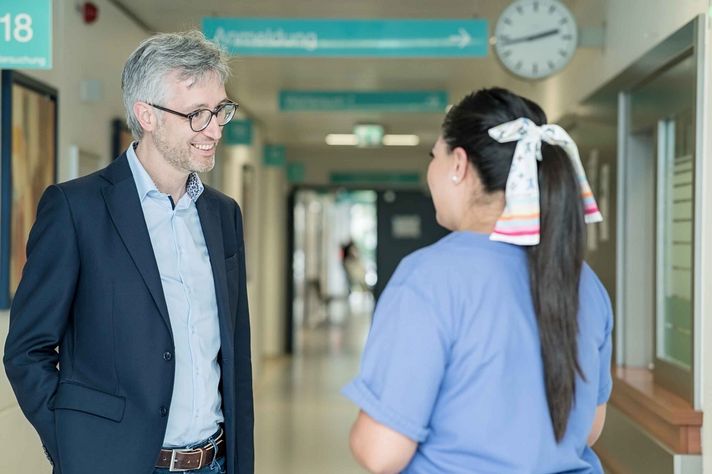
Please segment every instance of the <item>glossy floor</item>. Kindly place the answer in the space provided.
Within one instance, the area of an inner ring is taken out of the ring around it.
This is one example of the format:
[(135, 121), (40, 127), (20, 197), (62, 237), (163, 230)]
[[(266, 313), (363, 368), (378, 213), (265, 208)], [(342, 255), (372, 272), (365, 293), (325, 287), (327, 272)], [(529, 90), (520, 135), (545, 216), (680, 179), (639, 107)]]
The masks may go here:
[(255, 416), (256, 474), (350, 474), (363, 473), (351, 456), (348, 446), (348, 433), (357, 413), (357, 408), (338, 392), (357, 373), (360, 356), (370, 323), (370, 312), (360, 312), (338, 318), (328, 318), (300, 330), (296, 336), (298, 352), (295, 357), (265, 361), (261, 376), (255, 382)]

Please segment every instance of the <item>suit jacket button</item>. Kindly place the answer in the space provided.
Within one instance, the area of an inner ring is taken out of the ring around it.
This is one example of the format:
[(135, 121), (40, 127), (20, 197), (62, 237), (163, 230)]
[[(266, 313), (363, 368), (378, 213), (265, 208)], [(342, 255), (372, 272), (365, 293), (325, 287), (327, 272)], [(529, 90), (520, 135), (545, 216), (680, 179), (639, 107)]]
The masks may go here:
[(163, 405), (160, 409), (161, 416), (164, 417), (168, 414), (168, 409), (164, 406)]
[(171, 352), (166, 351), (163, 355), (163, 359), (166, 361), (170, 361), (172, 359), (172, 355)]

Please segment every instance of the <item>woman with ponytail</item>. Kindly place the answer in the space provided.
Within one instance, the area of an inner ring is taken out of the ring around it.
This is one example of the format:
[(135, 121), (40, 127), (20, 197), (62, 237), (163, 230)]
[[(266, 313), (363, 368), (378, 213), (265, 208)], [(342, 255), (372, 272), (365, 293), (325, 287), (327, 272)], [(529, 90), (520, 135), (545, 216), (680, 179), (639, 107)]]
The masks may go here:
[(601, 219), (582, 168), (576, 145), (561, 127), (547, 124), (545, 113), (535, 103), (497, 87), (470, 94), (446, 114), (440, 137), (433, 148), (427, 176), (439, 223), (453, 232), (438, 242), (403, 259), (378, 303), (362, 360), (360, 373), (342, 392), (361, 408), (349, 440), (356, 459), (369, 471), (379, 473), (457, 474), (602, 473), (601, 465), (591, 447), (602, 430), (610, 387), (612, 313), (609, 299), (601, 282), (584, 262), (585, 224)]

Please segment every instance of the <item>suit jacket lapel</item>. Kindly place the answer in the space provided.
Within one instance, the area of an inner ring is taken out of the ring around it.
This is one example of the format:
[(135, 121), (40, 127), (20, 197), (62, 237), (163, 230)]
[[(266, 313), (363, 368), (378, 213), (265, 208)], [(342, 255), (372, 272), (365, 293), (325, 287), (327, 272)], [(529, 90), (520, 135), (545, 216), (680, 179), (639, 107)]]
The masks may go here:
[(112, 220), (124, 244), (150, 292), (155, 303), (170, 332), (171, 326), (159, 272), (135, 183), (126, 158), (125, 153), (105, 169), (104, 175), (113, 185), (101, 189)]
[[(214, 280), (219, 318), (223, 323), (227, 323), (228, 334), (233, 334), (234, 324), (229, 314), (228, 288), (225, 264), (225, 256), (220, 213), (217, 204), (209, 194), (210, 190), (206, 188), (196, 202), (199, 217), (209, 255)], [(222, 337), (223, 344), (228, 341), (232, 341), (231, 337)]]

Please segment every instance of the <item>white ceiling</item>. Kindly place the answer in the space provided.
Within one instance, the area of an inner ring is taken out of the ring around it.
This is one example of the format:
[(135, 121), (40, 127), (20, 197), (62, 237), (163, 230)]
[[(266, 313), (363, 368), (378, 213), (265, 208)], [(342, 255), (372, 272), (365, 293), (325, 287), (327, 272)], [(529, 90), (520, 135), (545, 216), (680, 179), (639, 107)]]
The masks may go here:
[[(524, 94), (536, 90), (537, 84), (518, 80), (504, 71), (491, 53), (487, 58), (450, 59), (276, 58), (237, 57), (232, 60), (234, 76), (228, 85), (228, 93), (239, 101), (248, 115), (262, 126), (268, 142), (285, 144), (289, 147), (325, 148), (324, 138), (327, 133), (350, 133), (355, 123), (375, 122), (383, 125), (387, 133), (414, 133), (420, 135), (422, 147), (429, 147), (437, 137), (443, 114), (421, 113), (289, 112), (279, 112), (278, 107), (278, 92), (283, 89), (304, 90), (349, 90), (372, 91), (447, 90), (453, 103), (471, 90), (494, 85), (508, 87)], [(156, 31), (176, 31), (199, 27), (204, 16), (245, 17), (317, 18), (486, 18), (490, 23), (490, 31), (499, 14), (511, 0), (201, 0), (112, 0), (127, 9), (149, 28)], [(606, 0), (563, 0), (575, 11), (578, 3), (591, 2), (601, 3)]]

